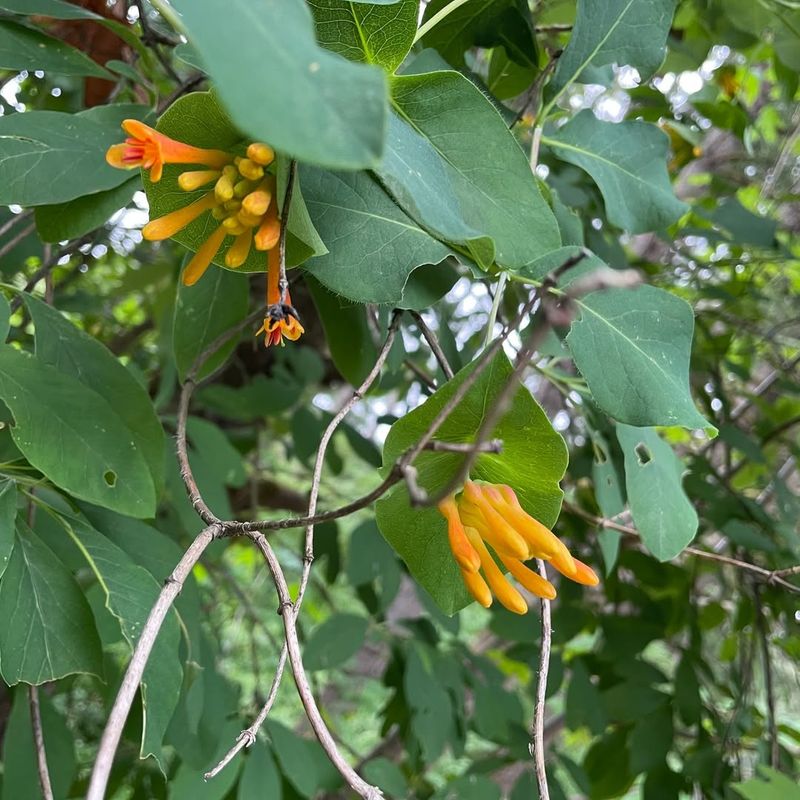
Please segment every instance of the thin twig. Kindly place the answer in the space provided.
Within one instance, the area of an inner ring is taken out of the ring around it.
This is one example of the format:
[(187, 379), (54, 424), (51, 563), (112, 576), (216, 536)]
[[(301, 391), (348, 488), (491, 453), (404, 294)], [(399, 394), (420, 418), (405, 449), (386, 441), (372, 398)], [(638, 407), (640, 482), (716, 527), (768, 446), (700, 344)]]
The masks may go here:
[(23, 221), (30, 218), (33, 213), (31, 210), (27, 210), (20, 213), (12, 215), (0, 228), (0, 237), (3, 236)]
[(33, 730), (39, 781), (42, 792), (43, 800), (53, 800), (54, 797), (48, 767), (42, 724), (38, 692), (38, 686), (31, 684), (28, 688), (29, 705)]
[[(721, 554), (700, 549), (689, 545), (682, 551), (697, 557), (722, 563), (748, 571), (759, 576), (769, 584), (776, 584), (794, 593), (800, 594), (800, 586), (796, 586), (786, 581), (784, 577), (800, 574), (800, 565), (774, 570), (769, 570), (752, 563)], [(634, 527), (595, 515), (571, 503), (564, 501), (563, 509), (575, 515), (600, 528), (618, 531), (623, 534), (640, 538), (638, 530)]]
[(413, 310), (409, 310), (409, 314), (414, 320), (417, 326), (428, 344), (445, 376), (446, 380), (451, 380), (454, 376), (453, 370), (436, 336), (424, 320), (419, 312)]
[(178, 99), (192, 90), (207, 80), (207, 76), (198, 72), (184, 80), (171, 94), (161, 100), (156, 107), (156, 115), (160, 115)]
[(86, 800), (103, 800), (117, 747), (134, 698), (140, 686), (144, 670), (158, 634), (169, 610), (187, 578), (207, 547), (220, 533), (220, 527), (212, 525), (202, 530), (185, 552), (173, 571), (166, 580), (157, 600), (151, 610), (132, 655), (103, 732), (91, 777)]
[(279, 598), (279, 613), (283, 620), (289, 659), (298, 693), (316, 737), (331, 761), (350, 788), (364, 800), (382, 800), (383, 794), (379, 788), (369, 784), (361, 778), (342, 756), (315, 702), (302, 662), (301, 652), (296, 630), (294, 608), (283, 572), (279, 562), (266, 537), (261, 533), (256, 532), (250, 536), (263, 555), (273, 578)]
[[(541, 597), (541, 624), (542, 632), (535, 706), (531, 733), (532, 737), (529, 747), (530, 753), (534, 760), (536, 778), (539, 796), (540, 800), (550, 800), (547, 778), (544, 727), (547, 684), (551, 652), (552, 630), (550, 600)], [(538, 573), (543, 579), (547, 580), (546, 568), (543, 560), (536, 559)]]
[(35, 224), (31, 222), (31, 224), (19, 232), (10, 240), (0, 247), (0, 259), (3, 258), (11, 252), (15, 247), (35, 230)]
[[(312, 475), (312, 481), (309, 496), (307, 516), (313, 518), (317, 506), (322, 470), (327, 449), (336, 430), (359, 400), (366, 394), (377, 378), (388, 356), (399, 328), (401, 313), (396, 310), (393, 315), (385, 341), (370, 372), (359, 387), (355, 389), (331, 420), (322, 435), (318, 448)], [(206, 780), (215, 777), (235, 756), (238, 752), (254, 743), (259, 730), (271, 710), (284, 672), (287, 655), (287, 647), (284, 643), (268, 695), (267, 700), (252, 725), (241, 733), (234, 744), (216, 766), (204, 775)], [(314, 557), (313, 541), (314, 525), (313, 521), (306, 525), (304, 543), (303, 566), (297, 599), (291, 612), (296, 621), (306, 590)]]
[(466, 453), (470, 453), (476, 450), (480, 453), (493, 453), (498, 454), (502, 452), (503, 446), (502, 440), (496, 439), (477, 444), (469, 443), (458, 443), (435, 440), (426, 444), (425, 449), (438, 452)]
[(498, 316), (499, 308), (503, 295), (508, 276), (506, 272), (501, 272), (498, 279), (486, 328), (484, 343), (484, 348), (493, 339), (494, 329)]

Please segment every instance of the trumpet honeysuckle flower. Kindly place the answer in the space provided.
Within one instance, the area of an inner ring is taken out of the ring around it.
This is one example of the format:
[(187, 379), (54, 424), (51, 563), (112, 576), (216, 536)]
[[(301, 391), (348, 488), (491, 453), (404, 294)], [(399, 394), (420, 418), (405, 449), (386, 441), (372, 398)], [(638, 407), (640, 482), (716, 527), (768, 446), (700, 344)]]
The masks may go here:
[(225, 265), (232, 270), (241, 267), (247, 260), (254, 245), (257, 250), (268, 251), (268, 296), (269, 312), (262, 329), (267, 335), (267, 344), (281, 344), (284, 337), (295, 341), (304, 331), (288, 296), (281, 298), (278, 286), (280, 269), (277, 249), (280, 238), (275, 176), (265, 171), (276, 157), (273, 149), (265, 143), (255, 142), (248, 145), (246, 158), (219, 150), (207, 150), (176, 141), (135, 120), (126, 120), (122, 127), (132, 136), (122, 144), (112, 146), (107, 153), (107, 161), (114, 166), (125, 168), (139, 166), (150, 171), (151, 182), (159, 181), (165, 163), (201, 164), (208, 168), (183, 172), (176, 179), (180, 189), (189, 193), (208, 186), (208, 191), (198, 199), (147, 223), (143, 229), (143, 237), (150, 241), (160, 241), (174, 236), (208, 211), (218, 224), (198, 249), (183, 272), (183, 284), (191, 285), (198, 281), (224, 245), (227, 236), (234, 239), (225, 254)]
[(268, 254), (267, 294), (266, 297), (268, 306), (266, 316), (263, 324), (255, 334), (265, 333), (265, 346), (284, 345), (283, 338), (295, 341), (304, 333), (304, 329), (292, 304), (288, 289), (284, 298), (281, 297), (280, 284), (280, 256), (277, 248), (273, 248)]
[(111, 166), (128, 169), (139, 167), (150, 170), (150, 180), (155, 183), (161, 180), (164, 164), (199, 164), (214, 168), (221, 168), (231, 162), (234, 157), (230, 154), (220, 150), (199, 148), (174, 140), (139, 121), (134, 119), (123, 120), (122, 127), (130, 135), (124, 143), (111, 146), (107, 152), (106, 159)]
[(513, 613), (524, 614), (528, 610), (526, 601), (500, 569), (488, 545), (519, 584), (535, 595), (547, 599), (556, 598), (555, 586), (522, 563), (533, 558), (544, 559), (567, 578), (588, 586), (598, 585), (599, 579), (590, 567), (572, 556), (566, 546), (547, 528), (524, 511), (512, 489), (505, 485), (473, 482), (468, 480), (461, 495), (448, 497), (438, 507), (447, 521), (449, 546), (469, 592), (482, 606), (489, 607), (494, 596)]

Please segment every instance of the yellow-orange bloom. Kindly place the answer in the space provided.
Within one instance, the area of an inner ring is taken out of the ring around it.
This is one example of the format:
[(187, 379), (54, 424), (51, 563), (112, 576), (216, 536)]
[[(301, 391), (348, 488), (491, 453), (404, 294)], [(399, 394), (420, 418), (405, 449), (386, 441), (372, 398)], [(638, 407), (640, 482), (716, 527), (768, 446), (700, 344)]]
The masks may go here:
[(261, 327), (255, 334), (265, 333), (265, 346), (282, 345), (285, 338), (295, 342), (305, 331), (291, 302), (291, 298), (287, 289), (285, 297), (281, 297), (280, 282), (280, 256), (278, 248), (273, 248), (268, 254), (267, 287), (267, 314)]
[(512, 489), (504, 485), (472, 482), (468, 480), (459, 498), (449, 497), (440, 504), (439, 509), (447, 521), (449, 545), (470, 594), (485, 607), (491, 606), (492, 594), (513, 613), (524, 614), (528, 610), (525, 600), (500, 569), (488, 545), (519, 584), (535, 595), (547, 599), (555, 599), (556, 589), (550, 582), (523, 564), (532, 557), (546, 560), (566, 577), (588, 586), (598, 585), (599, 579), (591, 568), (571, 555), (565, 545), (547, 528), (524, 511)]
[(150, 170), (150, 180), (157, 183), (162, 177), (164, 164), (200, 164), (215, 168), (221, 168), (232, 161), (232, 155), (219, 150), (199, 148), (174, 140), (143, 123), (134, 119), (123, 120), (122, 127), (130, 135), (124, 143), (111, 146), (107, 152), (106, 159), (111, 166), (128, 169), (139, 167)]

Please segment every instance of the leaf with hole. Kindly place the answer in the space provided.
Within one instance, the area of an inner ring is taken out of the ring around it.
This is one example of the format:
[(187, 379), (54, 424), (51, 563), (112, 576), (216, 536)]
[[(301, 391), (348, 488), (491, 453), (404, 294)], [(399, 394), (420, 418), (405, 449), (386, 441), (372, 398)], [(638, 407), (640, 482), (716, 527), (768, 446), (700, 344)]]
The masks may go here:
[(653, 428), (637, 428), (618, 423), (616, 429), (619, 442), (624, 454), (626, 491), (634, 523), (644, 543), (652, 554), (661, 561), (673, 560), (692, 540), (698, 529), (698, 517), (682, 486), (682, 477), (686, 467)]
[(0, 348), (0, 396), (15, 417), (11, 437), (28, 460), (57, 486), (78, 498), (136, 517), (149, 517), (155, 514), (156, 494), (144, 447), (134, 439), (131, 431), (107, 401), (78, 378), (63, 372), (39, 359), (6, 346)]
[(164, 433), (147, 391), (127, 368), (98, 340), (77, 327), (51, 306), (27, 293), (24, 300), (35, 326), (36, 359), (56, 368), (64, 374), (76, 378), (86, 387), (90, 387), (106, 401), (115, 414), (128, 429), (132, 439), (146, 461), (151, 474), (155, 493), (159, 492), (164, 480)]

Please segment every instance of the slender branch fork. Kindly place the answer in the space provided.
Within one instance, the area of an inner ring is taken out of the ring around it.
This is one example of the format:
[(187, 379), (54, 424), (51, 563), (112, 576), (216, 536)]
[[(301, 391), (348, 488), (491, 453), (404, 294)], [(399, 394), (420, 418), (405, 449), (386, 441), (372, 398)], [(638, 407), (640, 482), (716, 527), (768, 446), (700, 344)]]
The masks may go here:
[[(254, 542), (265, 559), (277, 589), (285, 633), (285, 641), (267, 701), (251, 727), (242, 732), (223, 760), (206, 774), (207, 779), (219, 773), (243, 748), (252, 744), (275, 699), (287, 660), (308, 718), (320, 743), (350, 788), (365, 800), (376, 800), (382, 796), (380, 790), (363, 781), (341, 755), (314, 701), (303, 667), (296, 630), (297, 614), (308, 584), (313, 555), (313, 527), (320, 521), (342, 517), (371, 504), (401, 480), (405, 480), (412, 502), (425, 506), (439, 501), (417, 485), (414, 461), (425, 449), (444, 450), (465, 455), (452, 484), (462, 482), (480, 452), (498, 452), (503, 443), (489, 438), (507, 407), (508, 402), (532, 356), (550, 325), (565, 323), (572, 315), (571, 298), (566, 292), (551, 293), (559, 276), (580, 260), (582, 256), (568, 260), (528, 299), (516, 317), (484, 350), (419, 441), (397, 459), (384, 481), (368, 494), (346, 506), (323, 513), (316, 513), (324, 454), (337, 427), (378, 378), (399, 328), (401, 311), (394, 311), (387, 335), (373, 367), (363, 384), (355, 390), (330, 422), (321, 439), (315, 463), (307, 516), (273, 521), (222, 521), (206, 504), (196, 484), (188, 454), (186, 427), (192, 395), (201, 369), (206, 359), (262, 313), (261, 309), (211, 343), (195, 360), (181, 389), (176, 427), (177, 455), (181, 473), (190, 501), (205, 525), (165, 583), (140, 636), (103, 732), (86, 800), (102, 800), (123, 728), (156, 638), (168, 612), (195, 564), (212, 541), (225, 536), (245, 536)], [(541, 319), (518, 354), (514, 368), (473, 443), (453, 443), (435, 441), (435, 434), (489, 365), (511, 333), (520, 329), (538, 303)], [(297, 600), (292, 602), (281, 567), (263, 532), (303, 526), (306, 530), (302, 573)], [(603, 284), (602, 275), (592, 284), (581, 283), (581, 291), (590, 291)], [(436, 339), (424, 323), (419, 328), (428, 342)], [(447, 362), (439, 347), (437, 358)], [(443, 366), (445, 374), (453, 372)], [(288, 210), (284, 204), (284, 220)]]

